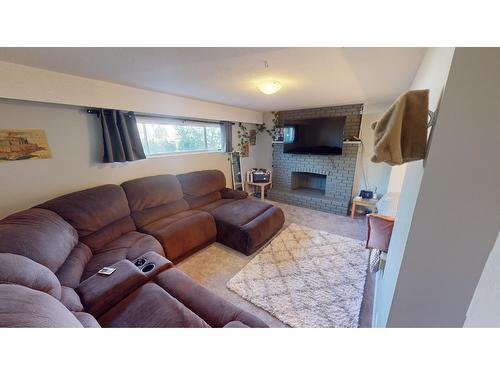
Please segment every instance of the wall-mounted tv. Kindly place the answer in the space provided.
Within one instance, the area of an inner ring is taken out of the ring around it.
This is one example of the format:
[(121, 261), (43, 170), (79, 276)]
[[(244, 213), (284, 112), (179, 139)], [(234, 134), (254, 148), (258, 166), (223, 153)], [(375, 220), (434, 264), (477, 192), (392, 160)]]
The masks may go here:
[(284, 121), (284, 153), (303, 154), (335, 155), (342, 154), (342, 150), (346, 117), (315, 118), (311, 119)]

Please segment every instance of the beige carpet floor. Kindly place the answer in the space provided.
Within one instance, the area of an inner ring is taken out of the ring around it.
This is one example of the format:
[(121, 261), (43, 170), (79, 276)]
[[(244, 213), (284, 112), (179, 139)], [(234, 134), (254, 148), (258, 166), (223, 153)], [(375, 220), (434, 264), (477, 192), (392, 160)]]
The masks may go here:
[[(217, 243), (200, 251), (178, 264), (179, 269), (186, 273), (205, 286), (227, 300), (253, 313), (272, 327), (289, 327), (265, 311), (249, 302), (227, 288), (226, 283), (244, 267), (258, 252), (252, 256), (246, 256), (221, 244)], [(276, 202), (271, 202), (284, 210), (286, 221), (285, 225), (294, 223), (325, 231), (343, 236), (361, 240), (366, 239), (366, 221), (364, 217), (352, 218)], [(372, 277), (368, 276), (365, 288), (360, 317), (360, 327), (371, 327), (371, 310), (373, 295)]]

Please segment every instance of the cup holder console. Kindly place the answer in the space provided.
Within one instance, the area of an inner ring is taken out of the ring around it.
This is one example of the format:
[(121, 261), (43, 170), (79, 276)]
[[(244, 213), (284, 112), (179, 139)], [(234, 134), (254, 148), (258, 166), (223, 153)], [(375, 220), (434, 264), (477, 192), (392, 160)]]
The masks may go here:
[(164, 256), (152, 251), (150, 251), (131, 261), (134, 266), (145, 276), (150, 279), (160, 272), (164, 271), (172, 266), (171, 262), (167, 260)]
[(144, 258), (139, 258), (135, 260), (134, 265), (139, 268), (143, 266), (146, 262), (146, 259)]
[(146, 273), (150, 272), (155, 268), (155, 264), (153, 263), (149, 263), (147, 264), (143, 267), (141, 268), (142, 272)]
[(152, 271), (155, 267), (155, 263), (150, 262), (148, 263), (147, 264), (147, 259), (143, 257), (140, 257), (134, 261), (134, 265), (139, 268), (142, 272), (147, 273)]

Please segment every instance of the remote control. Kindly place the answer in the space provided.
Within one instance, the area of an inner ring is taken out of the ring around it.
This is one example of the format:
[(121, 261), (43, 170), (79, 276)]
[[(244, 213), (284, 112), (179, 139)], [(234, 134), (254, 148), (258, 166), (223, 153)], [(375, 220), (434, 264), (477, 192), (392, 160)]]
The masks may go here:
[(116, 268), (108, 267), (104, 267), (98, 271), (98, 274), (109, 276), (110, 275), (116, 270)]

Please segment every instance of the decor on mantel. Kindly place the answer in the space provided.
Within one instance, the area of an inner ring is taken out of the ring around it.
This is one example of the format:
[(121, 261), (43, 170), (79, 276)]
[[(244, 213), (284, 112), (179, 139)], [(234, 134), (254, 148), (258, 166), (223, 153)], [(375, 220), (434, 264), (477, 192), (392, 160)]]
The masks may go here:
[(280, 124), (279, 116), (279, 112), (272, 112), (273, 118), (273, 127), (271, 131), (271, 135), (272, 137), (273, 143), (282, 143), (284, 140), (284, 130), (283, 128)]
[(119, 162), (134, 161), (146, 158), (140, 138), (137, 126), (136, 118), (133, 112), (127, 112), (116, 110), (100, 109), (97, 114), (101, 122), (103, 138), (103, 145), (104, 149), (103, 158), (103, 163)]

